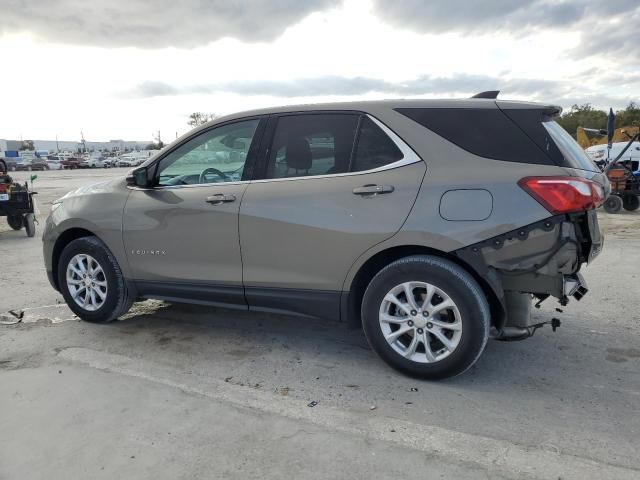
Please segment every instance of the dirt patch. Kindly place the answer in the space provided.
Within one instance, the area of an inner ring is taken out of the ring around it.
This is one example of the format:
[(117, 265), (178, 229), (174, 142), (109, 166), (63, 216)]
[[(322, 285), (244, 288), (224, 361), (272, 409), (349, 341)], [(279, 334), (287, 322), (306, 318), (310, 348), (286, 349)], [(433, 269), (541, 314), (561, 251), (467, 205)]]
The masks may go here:
[(607, 354), (606, 360), (615, 363), (621, 363), (626, 362), (630, 359), (636, 358), (640, 358), (640, 349), (631, 348), (627, 349), (613, 348), (608, 348), (607, 350), (608, 356)]
[(605, 232), (605, 234), (615, 234), (616, 236), (623, 237), (631, 236), (636, 238), (640, 229), (640, 211), (628, 212), (627, 211), (616, 214), (608, 214), (604, 212), (599, 212), (598, 218), (601, 226)]
[(33, 354), (20, 357), (0, 359), (0, 370), (16, 370), (28, 368), (34, 368), (39, 367), (42, 363), (42, 355), (38, 354)]

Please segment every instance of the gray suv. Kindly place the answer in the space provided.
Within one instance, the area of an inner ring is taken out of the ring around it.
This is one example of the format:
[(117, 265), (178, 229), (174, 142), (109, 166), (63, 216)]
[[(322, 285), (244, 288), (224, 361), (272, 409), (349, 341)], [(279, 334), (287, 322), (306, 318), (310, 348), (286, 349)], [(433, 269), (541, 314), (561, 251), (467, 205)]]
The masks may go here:
[(107, 323), (126, 313), (134, 301), (149, 298), (290, 314), (339, 320), (362, 326), (372, 349), (390, 365), (408, 374), (434, 379), (460, 374), (476, 362), (490, 336), (502, 339), (527, 338), (541, 325), (531, 321), (531, 303), (555, 296), (564, 304), (587, 293), (579, 268), (599, 254), (603, 241), (595, 211), (609, 192), (607, 180), (569, 135), (554, 120), (561, 108), (544, 104), (501, 101), (487, 95), (465, 100), (396, 100), (274, 108), (226, 116), (195, 129), (121, 179), (83, 187), (55, 201), (43, 235), (45, 264), (51, 282), (80, 319)]

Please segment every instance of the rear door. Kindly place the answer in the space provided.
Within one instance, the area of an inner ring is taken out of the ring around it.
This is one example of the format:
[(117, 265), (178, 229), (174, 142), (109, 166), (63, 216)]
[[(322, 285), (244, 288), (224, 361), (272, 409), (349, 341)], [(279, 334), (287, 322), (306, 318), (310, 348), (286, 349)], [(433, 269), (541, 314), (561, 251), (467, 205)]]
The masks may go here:
[(426, 169), (425, 163), (391, 131), (375, 119), (358, 113), (297, 113), (272, 117), (265, 138), (267, 147), (262, 154), (262, 177), (250, 183), (243, 198), (240, 213), (240, 240), (242, 252), (245, 295), (251, 308), (285, 310), (333, 318), (338, 318), (340, 290), (349, 268), (364, 251), (395, 234), (400, 228), (411, 210)]

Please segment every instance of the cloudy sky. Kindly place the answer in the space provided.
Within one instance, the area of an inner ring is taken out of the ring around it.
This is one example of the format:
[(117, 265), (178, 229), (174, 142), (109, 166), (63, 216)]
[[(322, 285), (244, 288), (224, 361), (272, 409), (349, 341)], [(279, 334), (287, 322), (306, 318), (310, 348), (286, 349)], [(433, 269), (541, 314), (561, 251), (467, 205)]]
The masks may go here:
[(0, 0), (0, 138), (26, 138), (78, 140), (82, 129), (87, 140), (129, 139), (148, 140), (159, 129), (165, 142), (188, 130), (187, 117), (193, 110), (221, 114), (263, 106), (341, 100), (411, 97), (438, 98), (465, 97), (486, 89), (501, 89), (501, 97), (552, 102), (567, 108), (573, 104), (589, 102), (597, 106), (622, 108), (631, 100), (640, 101), (640, 0), (235, 0)]

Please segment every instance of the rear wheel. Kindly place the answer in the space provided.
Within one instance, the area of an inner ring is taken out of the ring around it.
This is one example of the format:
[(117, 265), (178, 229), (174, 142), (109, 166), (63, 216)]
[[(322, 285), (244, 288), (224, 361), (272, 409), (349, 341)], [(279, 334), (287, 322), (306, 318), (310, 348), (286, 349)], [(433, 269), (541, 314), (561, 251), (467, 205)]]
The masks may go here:
[(640, 206), (640, 197), (639, 197), (635, 195), (627, 195), (623, 197), (623, 207), (625, 210), (632, 211), (637, 210)]
[(24, 216), (24, 224), (27, 236), (30, 237), (34, 237), (35, 235), (36, 230), (35, 223), (35, 216), (33, 213), (29, 213)]
[(612, 214), (620, 212), (623, 206), (623, 202), (622, 198), (617, 195), (610, 195), (606, 200), (603, 205), (603, 207), (607, 213), (612, 213)]
[(74, 313), (83, 320), (91, 322), (111, 322), (128, 311), (132, 303), (127, 291), (126, 284), (120, 268), (114, 256), (102, 242), (95, 237), (83, 237), (70, 242), (64, 249), (60, 257), (58, 268), (58, 284), (61, 292), (67, 304)]
[(14, 230), (18, 230), (22, 229), (23, 225), (23, 220), (22, 215), (11, 215), (7, 216), (7, 221), (10, 227)]
[(429, 379), (439, 379), (455, 376), (465, 371), (475, 363), (484, 349), (489, 334), (490, 316), (488, 302), (481, 288), (469, 273), (454, 263), (438, 257), (422, 255), (403, 258), (390, 264), (379, 272), (370, 283), (365, 293), (362, 306), (363, 326), (367, 338), (374, 351), (391, 366), (407, 374)]

